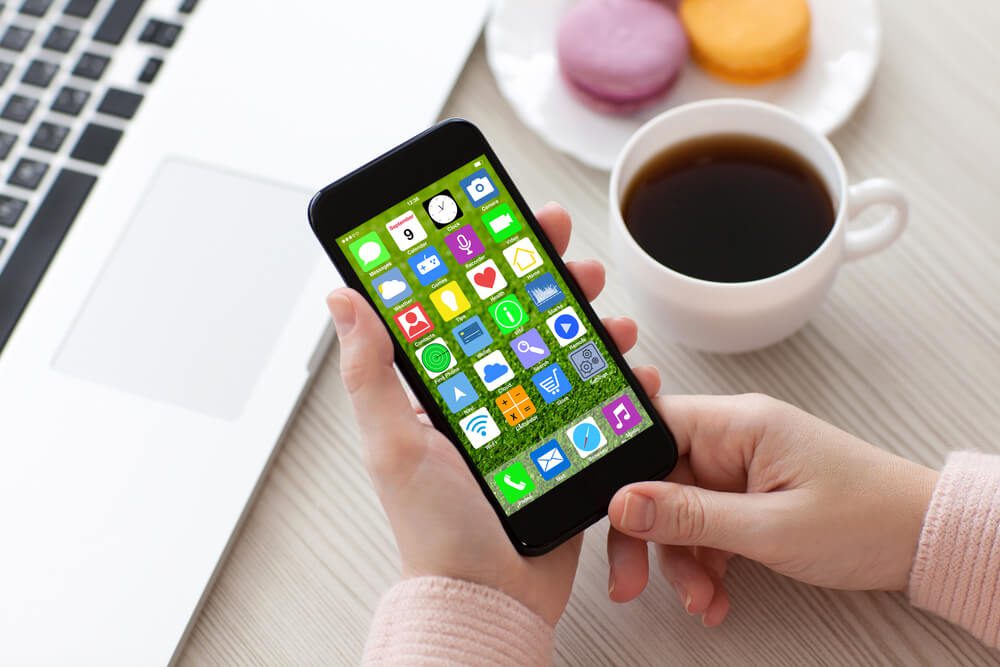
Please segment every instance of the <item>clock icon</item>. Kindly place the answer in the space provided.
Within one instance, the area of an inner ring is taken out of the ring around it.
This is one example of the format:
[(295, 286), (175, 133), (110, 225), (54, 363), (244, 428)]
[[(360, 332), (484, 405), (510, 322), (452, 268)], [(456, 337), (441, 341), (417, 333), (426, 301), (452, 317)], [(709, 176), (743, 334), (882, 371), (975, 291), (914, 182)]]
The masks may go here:
[(462, 217), (462, 213), (455, 200), (448, 190), (444, 190), (424, 202), (424, 207), (430, 217), (439, 227), (443, 227)]

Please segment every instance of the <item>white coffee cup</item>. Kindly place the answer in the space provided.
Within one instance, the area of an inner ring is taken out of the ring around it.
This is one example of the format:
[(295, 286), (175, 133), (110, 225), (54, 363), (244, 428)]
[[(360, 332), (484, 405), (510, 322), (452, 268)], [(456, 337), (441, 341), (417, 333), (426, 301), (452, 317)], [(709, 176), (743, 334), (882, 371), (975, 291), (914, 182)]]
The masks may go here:
[[(616, 258), (614, 269), (621, 273), (644, 321), (655, 326), (655, 334), (699, 350), (723, 353), (745, 352), (773, 344), (796, 332), (820, 307), (842, 264), (885, 249), (902, 234), (908, 219), (908, 203), (900, 188), (888, 180), (874, 179), (848, 186), (844, 165), (831, 143), (796, 116), (776, 106), (750, 100), (716, 99), (679, 106), (651, 119), (630, 138), (616, 161), (610, 180), (610, 230)], [(742, 283), (720, 283), (690, 277), (660, 264), (639, 245), (624, 223), (621, 202), (630, 183), (644, 165), (670, 147), (693, 138), (720, 134), (744, 134), (768, 139), (790, 148), (812, 165), (825, 184), (835, 207), (835, 222), (827, 238), (809, 257), (786, 271), (766, 278)], [(891, 209), (876, 223), (852, 230), (850, 224), (865, 208), (885, 204)]]

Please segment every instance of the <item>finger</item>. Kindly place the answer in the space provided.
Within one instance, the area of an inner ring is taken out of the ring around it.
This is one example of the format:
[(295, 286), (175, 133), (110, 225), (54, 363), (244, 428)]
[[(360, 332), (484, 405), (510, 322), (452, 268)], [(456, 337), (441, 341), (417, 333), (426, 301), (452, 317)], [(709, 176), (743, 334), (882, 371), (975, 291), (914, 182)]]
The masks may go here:
[(730, 608), (730, 602), (728, 592), (721, 580), (713, 578), (714, 590), (714, 594), (712, 600), (706, 609), (702, 614), (702, 624), (709, 628), (716, 627), (721, 624), (728, 613)]
[(627, 602), (638, 596), (644, 589), (648, 580), (648, 551), (646, 542), (625, 535), (609, 526), (607, 545), (609, 568), (609, 597), (614, 602)]
[(657, 556), (661, 572), (677, 593), (679, 599), (686, 612), (690, 614), (702, 614), (708, 609), (715, 594), (715, 588), (712, 578), (706, 569), (695, 557), (690, 548), (681, 546), (657, 545)]
[(695, 485), (696, 483), (694, 475), (690, 465), (690, 461), (688, 457), (680, 457), (673, 471), (666, 477), (666, 481), (688, 485)]
[(654, 396), (659, 392), (661, 385), (661, 377), (658, 369), (651, 366), (640, 366), (632, 369), (634, 374), (639, 381), (645, 393), (650, 397)]
[(568, 246), (572, 225), (569, 213), (561, 206), (554, 202), (549, 202), (535, 212), (535, 217), (559, 255), (564, 254)]
[(566, 265), (587, 300), (592, 302), (599, 295), (605, 286), (606, 278), (605, 268), (600, 261), (587, 259), (567, 262)]
[(615, 318), (603, 318), (602, 323), (608, 332), (616, 346), (622, 354), (625, 354), (633, 348), (637, 341), (638, 335), (638, 327), (634, 320), (624, 317), (617, 317)]
[(670, 482), (640, 482), (625, 487), (616, 493), (609, 506), (609, 517), (613, 526), (619, 530), (634, 537), (663, 544), (712, 547), (750, 556), (759, 544), (767, 540), (768, 517), (781, 516), (782, 499), (772, 494), (743, 494), (714, 491)]
[(383, 323), (359, 293), (347, 288), (335, 290), (328, 298), (327, 303), (335, 323), (341, 347), (340, 360), (342, 379), (352, 401), (372, 463), (378, 464), (383, 457), (396, 458), (405, 456), (405, 446), (417, 440), (401, 436), (419, 424), (412, 409), (410, 402), (393, 366), (393, 347)]
[(698, 443), (704, 447), (729, 448), (734, 456), (748, 460), (752, 457), (752, 449), (760, 439), (767, 424), (783, 404), (775, 399), (760, 395), (716, 396), (687, 396), (673, 395), (661, 397), (656, 401), (657, 408), (674, 433), (680, 454), (688, 454), (694, 445), (693, 438), (698, 436)]
[(732, 556), (731, 552), (705, 547), (694, 547), (694, 554), (698, 561), (702, 563), (707, 571), (714, 577), (720, 580), (724, 579), (728, 565), (728, 563)]

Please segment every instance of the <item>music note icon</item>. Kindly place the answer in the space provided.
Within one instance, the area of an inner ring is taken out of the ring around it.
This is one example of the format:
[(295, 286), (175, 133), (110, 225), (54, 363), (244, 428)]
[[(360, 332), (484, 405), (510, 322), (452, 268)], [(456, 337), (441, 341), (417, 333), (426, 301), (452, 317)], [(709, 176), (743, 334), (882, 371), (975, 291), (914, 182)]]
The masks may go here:
[(625, 422), (626, 422), (631, 418), (631, 414), (627, 407), (623, 404), (620, 404), (613, 409), (613, 416), (619, 421), (614, 426), (615, 430), (623, 428)]
[(616, 435), (620, 435), (630, 430), (642, 422), (642, 416), (634, 404), (627, 395), (623, 395), (602, 408), (603, 415)]

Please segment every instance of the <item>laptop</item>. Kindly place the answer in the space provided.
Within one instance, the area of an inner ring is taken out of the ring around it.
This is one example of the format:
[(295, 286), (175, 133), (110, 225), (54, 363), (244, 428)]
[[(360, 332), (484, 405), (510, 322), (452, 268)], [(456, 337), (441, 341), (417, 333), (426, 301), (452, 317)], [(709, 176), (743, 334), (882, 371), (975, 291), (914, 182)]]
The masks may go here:
[(0, 664), (165, 664), (173, 658), (304, 389), (332, 337), (323, 298), (338, 280), (309, 232), (305, 214), (310, 195), (331, 180), (427, 126), (437, 117), (481, 29), (489, 0), (367, 0), (360, 2), (297, 0), (22, 0), (0, 4), (0, 537)]

